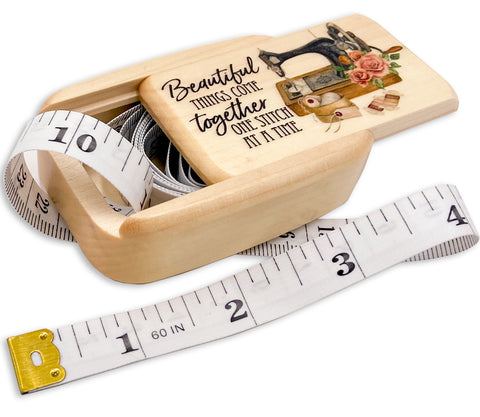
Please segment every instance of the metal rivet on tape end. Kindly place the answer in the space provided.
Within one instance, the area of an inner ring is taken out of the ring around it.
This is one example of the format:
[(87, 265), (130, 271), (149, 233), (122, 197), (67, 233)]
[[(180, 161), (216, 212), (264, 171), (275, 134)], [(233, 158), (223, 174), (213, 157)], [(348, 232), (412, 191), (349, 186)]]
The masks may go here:
[[(53, 333), (47, 329), (43, 329), (16, 336), (10, 337), (7, 340), (20, 391), (22, 394), (60, 382), (65, 378), (66, 372), (64, 368), (60, 366), (60, 354), (57, 348), (53, 343)], [(34, 363), (32, 356), (35, 353), (41, 357), (40, 363)]]

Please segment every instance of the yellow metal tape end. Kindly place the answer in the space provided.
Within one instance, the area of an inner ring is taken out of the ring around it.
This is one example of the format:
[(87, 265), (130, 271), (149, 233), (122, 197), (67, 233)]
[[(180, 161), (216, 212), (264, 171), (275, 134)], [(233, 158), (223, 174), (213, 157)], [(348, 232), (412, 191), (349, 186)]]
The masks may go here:
[(15, 371), (19, 388), (22, 394), (60, 382), (65, 378), (66, 373), (64, 368), (60, 366), (60, 354), (57, 348), (53, 343), (53, 334), (48, 328), (35, 331), (16, 336), (9, 337), (7, 341)]

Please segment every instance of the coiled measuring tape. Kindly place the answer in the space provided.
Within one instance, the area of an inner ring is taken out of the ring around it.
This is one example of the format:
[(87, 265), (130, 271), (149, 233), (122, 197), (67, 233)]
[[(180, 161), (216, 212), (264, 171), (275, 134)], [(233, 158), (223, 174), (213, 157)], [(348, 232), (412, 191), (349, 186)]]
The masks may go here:
[[(149, 205), (152, 193), (160, 200), (177, 197), (204, 187), (196, 175), (160, 129), (142, 105), (136, 105), (107, 124), (87, 115), (70, 111), (52, 111), (40, 114), (29, 122), (17, 143), (5, 171), (5, 186), (9, 200), (17, 212), (30, 224), (46, 234), (59, 239), (74, 241), (74, 237), (42, 186), (36, 170), (36, 151), (48, 151), (62, 153), (74, 158), (93, 169), (112, 184), (125, 199), (127, 205), (107, 199), (112, 209), (127, 216)], [(159, 152), (157, 148), (162, 147), (166, 149), (163, 165), (164, 171), (160, 170), (152, 161)]]
[(153, 176), (149, 161), (119, 133), (109, 126), (90, 116), (70, 111), (54, 111), (39, 114), (28, 124), (17, 143), (5, 171), (5, 188), (10, 201), (17, 212), (34, 227), (49, 235), (60, 239), (74, 241), (73, 236), (38, 179), (38, 173), (33, 173), (37, 165), (26, 165), (30, 152), (47, 151), (62, 153), (76, 159), (96, 171), (116, 187), (130, 205), (129, 207), (111, 202), (113, 209), (126, 215), (139, 210), (147, 204), (153, 184)]
[[(24, 393), (58, 385), (125, 365), (238, 333), (280, 317), (334, 293), (400, 262), (425, 260), (454, 254), (470, 248), (478, 242), (478, 234), (458, 190), (453, 185), (439, 185), (411, 195), (359, 218), (340, 220), (317, 220), (242, 253), (272, 257), (263, 262), (208, 286), (178, 297), (139, 309), (88, 320), (52, 329), (44, 329), (8, 338), (8, 343), (20, 390)], [(114, 129), (90, 117), (71, 112), (57, 111), (37, 116), (26, 129), (14, 151), (14, 156), (8, 164), (5, 177), (8, 195), (17, 211), (28, 221), (49, 235), (62, 238), (68, 235), (68, 230), (41, 187), (35, 181), (27, 168), (22, 152), (30, 150), (51, 150), (73, 156), (105, 176), (131, 204), (131, 210), (140, 209), (144, 204), (154, 182), (148, 160)], [(128, 178), (129, 187), (121, 183)]]

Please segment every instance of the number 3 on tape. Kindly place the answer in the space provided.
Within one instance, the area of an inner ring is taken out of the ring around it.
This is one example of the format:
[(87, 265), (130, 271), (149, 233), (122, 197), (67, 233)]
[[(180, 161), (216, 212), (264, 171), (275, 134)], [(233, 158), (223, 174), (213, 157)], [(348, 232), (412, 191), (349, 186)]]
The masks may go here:
[[(126, 312), (118, 313), (49, 330), (45, 329), (9, 338), (8, 343), (20, 390), (23, 393), (61, 384), (121, 366), (241, 332), (280, 317), (349, 286), (402, 261), (418, 261), (451, 255), (470, 248), (478, 242), (478, 234), (457, 189), (450, 185), (441, 185), (418, 192), (359, 218), (340, 220), (318, 220), (244, 252), (246, 254), (267, 255), (272, 257), (257, 265), (193, 292), (149, 306)], [(41, 356), (43, 366), (32, 366), (34, 352)], [(19, 182), (25, 180), (17, 166)]]

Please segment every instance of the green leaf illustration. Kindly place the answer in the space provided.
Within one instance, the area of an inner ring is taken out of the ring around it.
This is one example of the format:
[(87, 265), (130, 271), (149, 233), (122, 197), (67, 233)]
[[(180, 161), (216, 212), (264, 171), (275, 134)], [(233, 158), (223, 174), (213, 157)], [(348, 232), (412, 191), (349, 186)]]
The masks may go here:
[(333, 66), (333, 70), (334, 69), (337, 71), (343, 72), (345, 69), (344, 67), (340, 66)]
[(378, 79), (374, 78), (375, 79), (372, 79), (373, 84), (379, 88), (384, 88), (384, 83), (382, 79)]
[(390, 64), (390, 67), (395, 68), (399, 68), (402, 66), (398, 64), (399, 63), (393, 62)]
[(391, 66), (389, 69), (389, 72), (394, 74), (399, 75), (399, 72), (393, 68)]
[(398, 60), (400, 58), (400, 54), (398, 53), (393, 53), (395, 54), (390, 54), (390, 59), (393, 60)]

